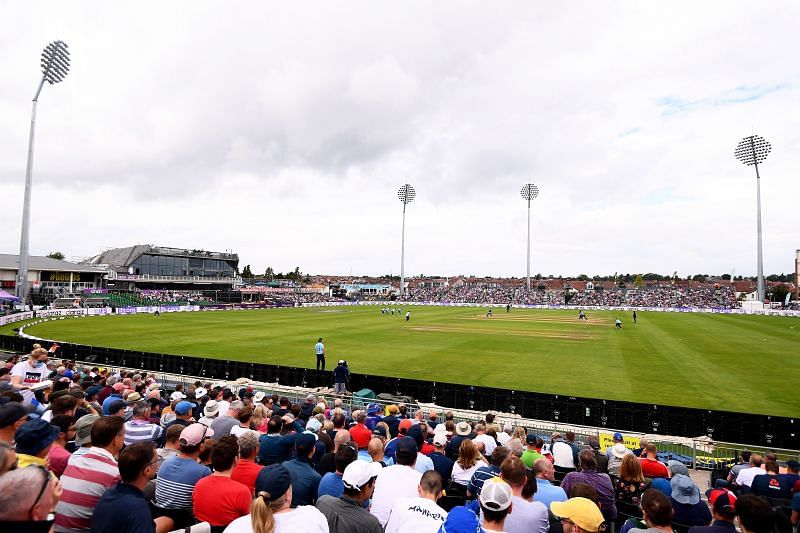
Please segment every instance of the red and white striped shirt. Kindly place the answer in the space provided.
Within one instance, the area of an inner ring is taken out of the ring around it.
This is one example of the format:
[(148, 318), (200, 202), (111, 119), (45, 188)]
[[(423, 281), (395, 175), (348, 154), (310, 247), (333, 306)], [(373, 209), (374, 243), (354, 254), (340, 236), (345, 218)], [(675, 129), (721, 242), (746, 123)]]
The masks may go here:
[(56, 507), (55, 526), (55, 532), (70, 533), (90, 530), (93, 513), (98, 501), (106, 490), (114, 486), (120, 479), (118, 467), (116, 459), (104, 448), (93, 447), (84, 455), (71, 457), (61, 478), (63, 493)]

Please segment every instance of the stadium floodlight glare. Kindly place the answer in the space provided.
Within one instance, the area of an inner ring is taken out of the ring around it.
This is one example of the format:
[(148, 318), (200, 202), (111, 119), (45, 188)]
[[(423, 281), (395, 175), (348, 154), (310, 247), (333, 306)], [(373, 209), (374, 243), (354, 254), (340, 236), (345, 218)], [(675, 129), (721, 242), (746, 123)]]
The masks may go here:
[(45, 47), (41, 55), (41, 62), (42, 76), (33, 99), (27, 161), (22, 224), (20, 244), (19, 263), (15, 292), (23, 307), (27, 302), (28, 289), (27, 282), (29, 239), (29, 227), (34, 141), (35, 123), (38, 99), (45, 81), (52, 85), (61, 82), (68, 75), (70, 63), (70, 57), (67, 44), (59, 40), (50, 43)]
[(757, 187), (757, 289), (759, 301), (763, 303), (765, 298), (765, 285), (763, 271), (762, 238), (761, 207), (760, 178), (758, 164), (764, 162), (771, 150), (771, 144), (762, 137), (757, 135), (752, 135), (742, 139), (737, 146), (735, 153), (735, 157), (746, 166), (755, 166)]
[(415, 189), (410, 184), (404, 184), (397, 192), (398, 199), (403, 203), (403, 219), (402, 226), (401, 249), (401, 268), (400, 291), (401, 297), (405, 295), (404, 278), (404, 251), (405, 229), (405, 222), (406, 206), (414, 200), (416, 195)]
[(530, 291), (530, 267), (531, 245), (531, 201), (539, 196), (539, 188), (534, 184), (528, 183), (523, 186), (520, 192), (523, 199), (527, 200), (528, 207), (527, 246), (527, 262), (526, 285), (528, 291)]

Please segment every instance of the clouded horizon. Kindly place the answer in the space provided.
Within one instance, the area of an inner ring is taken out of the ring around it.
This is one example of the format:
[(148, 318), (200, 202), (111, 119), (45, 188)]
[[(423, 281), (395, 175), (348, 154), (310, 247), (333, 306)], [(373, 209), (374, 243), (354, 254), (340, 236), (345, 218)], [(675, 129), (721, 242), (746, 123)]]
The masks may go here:
[(406, 274), (525, 276), (526, 204), (518, 192), (529, 180), (542, 190), (533, 204), (532, 273), (563, 275), (652, 272), (756, 274), (756, 174), (732, 156), (742, 136), (763, 135), (774, 148), (761, 169), (765, 274), (793, 271), (798, 238), (796, 174), (800, 164), (798, 33), (799, 4), (730, 2), (647, 4), (636, 2), (588, 2), (567, 4), (452, 2), (263, 4), (203, 2), (181, 4), (25, 3), (2, 2), (0, 8), (4, 29), (0, 36), (0, 172), (0, 253), (18, 253), (31, 99), (39, 79), (38, 58), (45, 44), (58, 38), (68, 43), (73, 66), (62, 84), (44, 87), (38, 104), (30, 253), (41, 256), (57, 249), (70, 258), (90, 257), (107, 248), (143, 243), (234, 252), (256, 272), (300, 269), (313, 274), (399, 274), (402, 208), (395, 191), (406, 182), (418, 191), (406, 218)]

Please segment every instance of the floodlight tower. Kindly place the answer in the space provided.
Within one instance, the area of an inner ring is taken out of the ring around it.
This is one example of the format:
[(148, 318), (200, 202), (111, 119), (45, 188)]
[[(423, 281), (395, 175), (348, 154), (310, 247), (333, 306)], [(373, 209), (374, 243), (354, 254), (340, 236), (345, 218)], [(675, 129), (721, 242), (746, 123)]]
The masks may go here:
[(15, 292), (23, 307), (27, 302), (27, 280), (29, 240), (29, 226), (33, 160), (35, 123), (38, 99), (45, 81), (52, 85), (61, 82), (69, 73), (70, 59), (67, 44), (59, 40), (50, 43), (45, 47), (41, 55), (41, 61), (42, 77), (32, 101), (32, 109), (27, 160), (22, 225), (21, 234), (18, 272)]
[(763, 303), (765, 298), (765, 285), (763, 271), (762, 240), (761, 205), (760, 182), (760, 176), (758, 168), (758, 164), (763, 162), (767, 157), (771, 149), (770, 143), (760, 136), (756, 135), (752, 135), (742, 139), (737, 146), (735, 153), (735, 157), (741, 161), (744, 165), (755, 167), (757, 188), (757, 287), (759, 301)]
[(402, 226), (401, 249), (401, 268), (400, 291), (401, 296), (405, 296), (404, 281), (404, 251), (405, 229), (405, 222), (406, 206), (413, 201), (416, 195), (415, 189), (410, 184), (404, 184), (397, 192), (398, 199), (403, 203), (403, 219)]
[(527, 263), (526, 286), (528, 291), (530, 292), (530, 277), (531, 233), (531, 201), (537, 197), (539, 193), (538, 187), (534, 184), (528, 183), (523, 186), (520, 192), (521, 196), (527, 201), (528, 209), (527, 242)]

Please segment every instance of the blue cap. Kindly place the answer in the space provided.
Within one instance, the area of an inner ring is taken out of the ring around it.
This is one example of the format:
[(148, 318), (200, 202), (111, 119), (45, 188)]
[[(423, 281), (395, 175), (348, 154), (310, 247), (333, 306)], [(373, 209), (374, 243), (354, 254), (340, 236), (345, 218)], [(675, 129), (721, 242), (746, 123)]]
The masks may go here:
[(619, 432), (615, 432), (613, 435), (613, 440), (618, 441), (623, 441), (623, 435)]
[(447, 517), (438, 530), (438, 533), (481, 533), (485, 531), (481, 526), (476, 514), (468, 508), (464, 506), (458, 506), (451, 509), (447, 515)]
[(196, 404), (186, 401), (181, 401), (176, 405), (175, 410), (176, 415), (184, 415), (190, 412), (196, 407)]
[(16, 444), (16, 452), (29, 455), (36, 455), (49, 446), (57, 439), (60, 432), (59, 428), (50, 424), (46, 421), (41, 419), (34, 419), (27, 422), (18, 428), (15, 433), (14, 437)]
[[(284, 495), (291, 485), (291, 477), (288, 469), (281, 464), (273, 464), (262, 468), (255, 480), (255, 496), (266, 498), (270, 501), (275, 501)], [(261, 492), (268, 493), (268, 497), (260, 494)]]
[(307, 455), (315, 447), (316, 439), (315, 435), (308, 433), (303, 432), (296, 437), (295, 444), (299, 455)]

